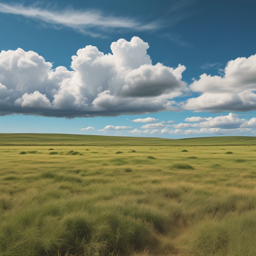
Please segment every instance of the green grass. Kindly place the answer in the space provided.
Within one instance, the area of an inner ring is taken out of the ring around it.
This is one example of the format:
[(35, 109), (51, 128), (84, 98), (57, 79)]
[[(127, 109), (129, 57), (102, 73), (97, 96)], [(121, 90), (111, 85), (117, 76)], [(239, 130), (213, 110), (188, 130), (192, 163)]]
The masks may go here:
[[(0, 146), (15, 146), (31, 146), (41, 146), (75, 146), (73, 145), (82, 146), (133, 146), (131, 145), (138, 146), (187, 146), (185, 145), (192, 146), (200, 146), (237, 145), (256, 145), (256, 137), (237, 136), (221, 137), (208, 137), (200, 138), (178, 139), (147, 138), (127, 137), (107, 136), (85, 135), (52, 134), (0, 134)], [(129, 150), (135, 150), (133, 148)]]
[[(243, 137), (200, 138), (196, 139), (170, 140), (152, 138), (129, 138), (73, 135), (25, 134), (1, 134), (0, 151), (1, 162), (0, 177), (0, 255), (63, 256), (127, 256), (163, 256), (167, 255), (186, 256), (254, 256), (256, 249), (256, 181), (255, 138)], [(225, 152), (235, 152), (233, 156)], [(185, 146), (187, 153), (182, 153)], [(115, 155), (119, 150), (123, 153)]]
[(187, 164), (179, 163), (172, 165), (173, 168), (180, 169), (194, 169), (191, 165)]

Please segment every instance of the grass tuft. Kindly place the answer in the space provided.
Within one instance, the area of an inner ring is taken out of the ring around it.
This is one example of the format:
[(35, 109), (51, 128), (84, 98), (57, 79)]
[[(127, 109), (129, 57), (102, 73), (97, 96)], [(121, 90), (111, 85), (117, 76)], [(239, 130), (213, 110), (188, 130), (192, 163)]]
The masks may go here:
[(233, 154), (233, 152), (229, 151), (224, 154)]
[(40, 177), (40, 178), (47, 179), (51, 179), (56, 177), (56, 174), (55, 174), (51, 172), (45, 172), (41, 174)]
[(27, 152), (25, 151), (21, 151), (20, 154), (27, 154)]
[(57, 155), (59, 153), (55, 151), (53, 151), (48, 154), (53, 155)]
[(32, 154), (37, 154), (39, 152), (35, 151), (27, 151), (27, 153)]
[(189, 159), (198, 159), (198, 157), (192, 156), (190, 157), (186, 157)]
[(123, 171), (128, 172), (132, 172), (132, 169), (131, 168), (127, 168)]
[(124, 152), (121, 151), (117, 151), (116, 154), (120, 154)]
[(180, 152), (187, 152), (189, 151), (185, 149)]
[(77, 151), (74, 151), (72, 150), (68, 152), (67, 155), (79, 155), (81, 154)]
[(194, 169), (194, 167), (190, 166), (192, 165), (181, 163), (176, 164), (172, 165), (173, 168), (178, 169)]
[(4, 181), (13, 180), (18, 180), (18, 177), (16, 176), (7, 176), (3, 178)]
[(156, 158), (152, 156), (149, 156), (146, 158), (151, 159), (156, 159)]
[(247, 161), (244, 159), (235, 159), (237, 160), (233, 160), (238, 163), (243, 163)]

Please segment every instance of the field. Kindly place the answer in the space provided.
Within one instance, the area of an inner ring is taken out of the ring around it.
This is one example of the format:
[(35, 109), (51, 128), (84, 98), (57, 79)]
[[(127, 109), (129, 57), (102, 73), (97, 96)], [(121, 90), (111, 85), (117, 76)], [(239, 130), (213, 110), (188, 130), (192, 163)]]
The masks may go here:
[(0, 134), (0, 256), (7, 256), (97, 256), (129, 256), (173, 255), (181, 256), (256, 256), (256, 139), (252, 137), (225, 137), (171, 140), (152, 138), (137, 138), (44, 134)]

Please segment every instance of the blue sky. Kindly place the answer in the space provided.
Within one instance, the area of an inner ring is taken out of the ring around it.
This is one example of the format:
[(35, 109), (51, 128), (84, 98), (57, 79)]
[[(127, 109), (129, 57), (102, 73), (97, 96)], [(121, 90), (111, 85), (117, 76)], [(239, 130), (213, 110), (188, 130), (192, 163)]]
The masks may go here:
[(256, 37), (255, 1), (229, 0), (179, 0), (146, 0), (132, 1), (105, 0), (85, 1), (81, 0), (43, 1), (0, 1), (0, 133), (55, 133), (163, 137), (168, 138), (177, 138), (230, 135), (243, 135), (256, 136), (256, 120), (255, 116), (256, 104), (256, 49), (255, 45)]

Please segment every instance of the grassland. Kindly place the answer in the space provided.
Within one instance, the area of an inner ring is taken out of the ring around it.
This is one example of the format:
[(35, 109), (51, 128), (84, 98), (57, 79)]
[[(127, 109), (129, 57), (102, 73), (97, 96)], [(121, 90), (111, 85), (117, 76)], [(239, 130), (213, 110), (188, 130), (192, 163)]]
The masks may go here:
[(54, 256), (86, 256), (129, 255), (138, 256), (161, 255), (194, 256), (256, 256), (256, 139), (249, 137), (228, 137), (173, 140), (141, 138), (129, 138), (94, 136), (34, 134), (0, 134), (0, 256), (7, 256)]

